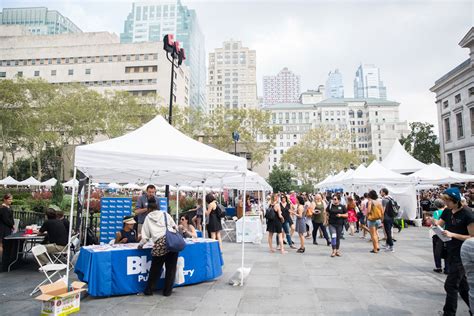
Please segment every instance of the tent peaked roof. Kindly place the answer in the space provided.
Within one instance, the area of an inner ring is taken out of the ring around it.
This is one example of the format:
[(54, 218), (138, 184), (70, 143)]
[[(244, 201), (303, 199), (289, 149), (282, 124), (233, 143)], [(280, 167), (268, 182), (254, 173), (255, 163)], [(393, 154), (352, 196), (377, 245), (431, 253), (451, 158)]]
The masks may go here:
[(19, 183), (19, 181), (18, 181), (12, 177), (11, 176), (7, 176), (7, 177), (1, 180), (0, 181), (0, 185), (18, 185)]
[(36, 179), (35, 178), (31, 176), (31, 177), (18, 183), (18, 185), (27, 185), (40, 186), (41, 184), (41, 182)]
[(411, 173), (422, 169), (427, 166), (413, 157), (408, 153), (398, 140), (396, 140), (393, 145), (390, 151), (382, 161), (381, 163), (384, 167), (396, 172), (401, 173)]
[(56, 185), (57, 181), (57, 179), (53, 178), (50, 179), (41, 183), (42, 186), (51, 186), (51, 187)]
[(247, 169), (247, 163), (246, 159), (229, 154), (192, 139), (171, 126), (163, 117), (158, 116), (141, 127), (123, 136), (88, 145), (78, 146), (75, 152), (75, 166), (84, 173), (97, 181), (112, 182), (150, 182), (164, 184), (185, 184), (190, 181), (203, 180), (212, 177), (220, 178), (230, 174), (245, 173)]
[(474, 182), (474, 175), (463, 174), (451, 171), (440, 166), (433, 163), (428, 165), (424, 168), (408, 176), (421, 184), (444, 184), (453, 183)]
[(70, 179), (70, 180), (62, 184), (64, 188), (65, 187), (71, 187), (75, 186), (77, 188), (79, 184), (79, 181), (76, 179)]

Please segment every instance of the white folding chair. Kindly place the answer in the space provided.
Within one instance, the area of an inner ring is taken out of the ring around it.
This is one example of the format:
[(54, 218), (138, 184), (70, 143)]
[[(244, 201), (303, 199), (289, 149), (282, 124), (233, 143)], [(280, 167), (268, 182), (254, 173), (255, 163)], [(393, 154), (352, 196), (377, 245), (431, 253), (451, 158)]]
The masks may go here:
[[(59, 276), (59, 278), (63, 278), (60, 272), (66, 269), (68, 265), (62, 264), (55, 264), (47, 252), (46, 246), (42, 245), (37, 245), (32, 248), (32, 252), (35, 258), (39, 265), (39, 271), (45, 273), (46, 279), (36, 286), (34, 290), (30, 293), (30, 297), (38, 291), (40, 286), (41, 286), (47, 282), (53, 283), (52, 279), (57, 273)], [(49, 263), (43, 265), (39, 259), (40, 255), (45, 255), (48, 259)]]
[[(65, 245), (61, 251), (52, 254), (53, 258), (53, 263), (57, 264), (57, 263), (61, 264), (65, 264), (64, 262), (65, 258), (67, 258), (68, 245)], [(79, 234), (75, 234), (77, 235), (72, 236), (70, 242), (71, 247), (69, 248), (74, 249), (71, 251), (75, 252), (80, 243), (79, 236)]]
[(230, 233), (234, 232), (234, 229), (228, 227), (225, 220), (223, 218), (221, 221), (222, 226), (222, 230), (224, 234), (224, 237), (223, 235), (222, 240), (225, 240), (226, 236), (229, 240), (229, 241), (233, 242), (232, 234)]

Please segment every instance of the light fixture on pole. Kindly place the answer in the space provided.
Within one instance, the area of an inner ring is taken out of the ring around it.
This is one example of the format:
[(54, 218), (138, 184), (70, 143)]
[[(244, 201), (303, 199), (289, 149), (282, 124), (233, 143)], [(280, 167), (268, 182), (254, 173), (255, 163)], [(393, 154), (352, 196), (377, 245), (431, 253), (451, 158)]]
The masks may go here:
[[(163, 39), (163, 48), (166, 52), (166, 58), (170, 61), (171, 65), (171, 72), (170, 91), (169, 108), (168, 121), (171, 126), (172, 124), (172, 111), (174, 95), (174, 84), (175, 68), (178, 69), (186, 58), (184, 49), (180, 47), (179, 41), (174, 41), (174, 34), (166, 34)], [(167, 199), (167, 204), (169, 208), (169, 185), (165, 185), (165, 195)]]
[(237, 132), (239, 131), (233, 131), (232, 133), (232, 137), (234, 141), (234, 155), (237, 156), (237, 142), (239, 141), (240, 137), (239, 133)]

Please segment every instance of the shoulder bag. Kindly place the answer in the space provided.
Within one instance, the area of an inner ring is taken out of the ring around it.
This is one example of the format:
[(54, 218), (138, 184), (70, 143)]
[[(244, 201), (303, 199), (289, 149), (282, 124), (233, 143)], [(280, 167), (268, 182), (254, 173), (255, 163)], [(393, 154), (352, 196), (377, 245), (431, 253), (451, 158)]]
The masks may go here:
[(166, 230), (166, 234), (165, 232), (166, 240), (166, 247), (169, 252), (179, 252), (183, 250), (186, 246), (186, 243), (182, 235), (178, 232), (173, 232), (168, 229), (167, 218), (168, 214), (164, 211)]

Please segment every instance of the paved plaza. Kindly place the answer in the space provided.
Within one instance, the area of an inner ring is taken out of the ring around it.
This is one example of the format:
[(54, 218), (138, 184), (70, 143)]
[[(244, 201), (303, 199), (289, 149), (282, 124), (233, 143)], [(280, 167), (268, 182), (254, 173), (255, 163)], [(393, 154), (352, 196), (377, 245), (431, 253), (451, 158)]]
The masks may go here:
[[(266, 242), (260, 245), (246, 244), (246, 264), (252, 269), (244, 287), (231, 287), (227, 281), (240, 264), (240, 244), (224, 242), (224, 273), (219, 279), (214, 281), (175, 289), (171, 297), (163, 297), (158, 291), (151, 297), (136, 295), (102, 298), (85, 297), (81, 303), (80, 315), (236, 315), (265, 314), (298, 315), (436, 315), (442, 310), (445, 294), (443, 287), (445, 276), (432, 272), (433, 266), (431, 243), (427, 228), (411, 227), (394, 236), (397, 240), (395, 253), (370, 254), (371, 244), (356, 237), (346, 236), (341, 245), (342, 257), (330, 258), (330, 249), (321, 240), (320, 245), (307, 244), (305, 254), (299, 254), (292, 250), (289, 254), (269, 253)], [(0, 273), (0, 315), (39, 315), (40, 303), (29, 297), (30, 290), (43, 279), (32, 264), (8, 273)], [(468, 310), (464, 302), (459, 300), (458, 315), (468, 315)]]

